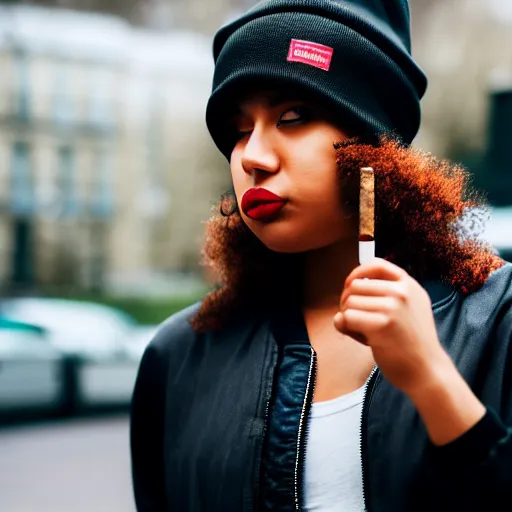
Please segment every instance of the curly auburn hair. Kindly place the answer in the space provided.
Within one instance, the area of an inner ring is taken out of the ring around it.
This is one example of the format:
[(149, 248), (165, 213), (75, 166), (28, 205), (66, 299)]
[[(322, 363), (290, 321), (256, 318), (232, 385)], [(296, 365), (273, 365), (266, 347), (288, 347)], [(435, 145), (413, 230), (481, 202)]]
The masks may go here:
[[(358, 215), (359, 199), (359, 172), (362, 167), (373, 167), (375, 174), (375, 227), (378, 255), (400, 266), (417, 280), (438, 279), (466, 294), (481, 287), (491, 272), (505, 264), (487, 244), (474, 238), (461, 239), (455, 225), (470, 209), (487, 207), (483, 196), (472, 188), (467, 170), (446, 160), (437, 159), (430, 154), (403, 146), (397, 139), (387, 136), (371, 142), (354, 139), (334, 144), (344, 205), (349, 214)], [(269, 250), (248, 228), (240, 215), (235, 198), (227, 194), (220, 201), (217, 212), (206, 223), (206, 236), (203, 248), (203, 263), (216, 279), (217, 287), (206, 296), (190, 324), (199, 332), (221, 328), (230, 318), (248, 308), (255, 312), (263, 306), (270, 311), (297, 299), (300, 290), (300, 254), (280, 254)]]

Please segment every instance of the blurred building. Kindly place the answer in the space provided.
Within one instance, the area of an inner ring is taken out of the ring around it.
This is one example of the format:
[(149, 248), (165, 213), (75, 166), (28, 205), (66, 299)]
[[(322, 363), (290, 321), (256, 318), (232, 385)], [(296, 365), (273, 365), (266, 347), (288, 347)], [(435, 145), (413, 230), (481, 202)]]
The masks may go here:
[(204, 107), (209, 91), (212, 69), (209, 39), (183, 32), (158, 34), (136, 29), (114, 16), (80, 13), (64, 10), (23, 6), (2, 6), (0, 16), (0, 285), (63, 285), (97, 289), (106, 286), (118, 287), (150, 276), (197, 270), (203, 219), (207, 218), (212, 202), (229, 186), (225, 163), (211, 142), (204, 125)]
[(488, 133), (491, 104), (490, 94), (496, 89), (512, 87), (512, 0), (410, 0), (412, 15), (413, 54), (429, 76), (429, 87), (422, 103), (423, 121), (417, 144), (441, 156), (459, 157), (469, 153), (483, 154), (489, 146)]

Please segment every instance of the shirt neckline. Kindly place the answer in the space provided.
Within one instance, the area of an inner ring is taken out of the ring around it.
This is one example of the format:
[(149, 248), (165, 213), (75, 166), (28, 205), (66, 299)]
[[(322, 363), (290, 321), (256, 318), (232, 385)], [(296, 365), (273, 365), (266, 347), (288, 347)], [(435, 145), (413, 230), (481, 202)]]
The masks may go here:
[(311, 417), (323, 417), (339, 413), (344, 412), (362, 403), (363, 402), (366, 385), (366, 382), (363, 386), (349, 393), (340, 396), (333, 399), (319, 402), (313, 402), (311, 408)]

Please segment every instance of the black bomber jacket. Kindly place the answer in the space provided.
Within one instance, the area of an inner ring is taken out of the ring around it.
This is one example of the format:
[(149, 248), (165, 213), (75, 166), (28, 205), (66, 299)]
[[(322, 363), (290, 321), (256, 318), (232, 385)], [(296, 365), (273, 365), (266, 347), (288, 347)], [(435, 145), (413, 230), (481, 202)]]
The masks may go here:
[[(302, 509), (302, 472), (307, 441), (307, 424), (315, 377), (315, 356), (297, 312), (281, 315), (278, 320), (262, 315), (238, 318), (222, 331), (197, 335), (187, 321), (199, 307), (195, 305), (167, 319), (144, 353), (134, 391), (131, 415), (131, 450), (134, 493), (138, 512), (188, 511), (243, 511), (266, 510), (289, 511)], [(373, 512), (460, 511), (512, 510), (512, 298), (512, 265), (508, 264), (493, 273), (482, 288), (466, 296), (438, 284), (423, 283), (431, 298), (439, 338), (464, 378), (487, 408), (487, 414), (475, 427), (450, 444), (436, 448), (429, 440), (422, 420), (406, 395), (395, 389), (376, 367), (366, 387), (361, 424), (361, 459), (366, 510)]]

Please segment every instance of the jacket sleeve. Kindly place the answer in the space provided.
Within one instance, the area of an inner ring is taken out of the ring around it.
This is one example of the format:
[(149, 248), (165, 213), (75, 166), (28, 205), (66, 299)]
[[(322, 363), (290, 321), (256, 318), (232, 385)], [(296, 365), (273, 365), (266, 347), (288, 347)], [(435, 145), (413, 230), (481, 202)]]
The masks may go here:
[(504, 371), (499, 371), (497, 376), (488, 372), (485, 377), (495, 383), (496, 396), (501, 398), (496, 403), (501, 403), (501, 407), (487, 407), (486, 414), (474, 427), (453, 442), (441, 447), (432, 447), (434, 463), (432, 467), (437, 474), (437, 480), (443, 488), (443, 497), (447, 497), (454, 510), (500, 510), (505, 504), (505, 509), (512, 507), (512, 388), (512, 307), (506, 313), (501, 324), (496, 331), (496, 338), (492, 341), (504, 348)]
[(435, 452), (436, 466), (440, 471), (439, 475), (444, 491), (443, 496), (449, 500), (457, 510), (494, 510), (492, 504), (507, 503), (512, 504), (512, 429), (504, 424), (495, 411), (488, 409), (484, 417), (472, 429), (456, 440), (442, 447), (434, 448)]
[(165, 415), (165, 406), (166, 372), (164, 366), (164, 359), (154, 344), (150, 344), (142, 357), (136, 381), (131, 405), (130, 432), (131, 461), (133, 489), (137, 512), (162, 512), (167, 510), (165, 494), (163, 451), (163, 438)]

